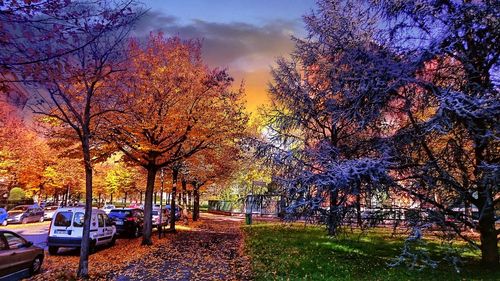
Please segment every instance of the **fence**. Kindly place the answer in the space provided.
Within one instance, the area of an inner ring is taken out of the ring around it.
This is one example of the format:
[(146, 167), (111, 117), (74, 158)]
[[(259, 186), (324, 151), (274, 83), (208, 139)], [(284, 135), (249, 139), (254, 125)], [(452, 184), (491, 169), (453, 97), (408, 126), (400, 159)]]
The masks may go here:
[(239, 213), (250, 213), (263, 215), (270, 216), (278, 216), (282, 213), (284, 209), (283, 204), (282, 197), (277, 195), (248, 195), (244, 202), (238, 201), (209, 200), (208, 210), (209, 212), (220, 213), (232, 214)]

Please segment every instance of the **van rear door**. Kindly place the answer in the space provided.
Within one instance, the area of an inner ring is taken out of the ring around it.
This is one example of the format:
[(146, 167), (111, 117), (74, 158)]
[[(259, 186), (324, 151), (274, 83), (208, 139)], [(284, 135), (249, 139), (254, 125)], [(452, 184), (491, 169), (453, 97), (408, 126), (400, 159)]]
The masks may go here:
[(51, 233), (49, 233), (49, 236), (60, 237), (71, 237), (73, 233), (72, 232), (72, 225), (73, 217), (74, 213), (70, 210), (66, 210), (64, 211), (60, 211), (55, 215), (53, 220), (52, 222)]

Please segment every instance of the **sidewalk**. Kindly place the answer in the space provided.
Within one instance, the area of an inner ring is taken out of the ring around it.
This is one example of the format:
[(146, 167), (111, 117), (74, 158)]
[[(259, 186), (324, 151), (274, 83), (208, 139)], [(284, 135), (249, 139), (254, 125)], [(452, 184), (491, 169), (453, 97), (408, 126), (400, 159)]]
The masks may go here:
[[(177, 233), (168, 233), (160, 240), (157, 233), (153, 232), (153, 246), (140, 246), (141, 238), (133, 239), (118, 239), (115, 246), (99, 248), (97, 252), (89, 257), (89, 271), (91, 280), (115, 280), (120, 281), (151, 280), (247, 280), (251, 279), (251, 272), (249, 259), (243, 253), (243, 234), (240, 228), (243, 221), (241, 218), (237, 218), (211, 214), (203, 214), (198, 222), (192, 222), (188, 225), (178, 224)], [(46, 254), (41, 273), (34, 276), (30, 280), (75, 280), (75, 276), (78, 265), (79, 254), (77, 250), (63, 252), (55, 256)]]
[(194, 228), (181, 226), (177, 233), (168, 233), (166, 239), (170, 239), (169, 243), (164, 243), (143, 258), (125, 267), (113, 274), (114, 279), (118, 281), (150, 280), (250, 280), (250, 265), (248, 260), (243, 254), (243, 237), (240, 227), (242, 222), (241, 218), (237, 218), (211, 214), (203, 214), (200, 222), (196, 223)]

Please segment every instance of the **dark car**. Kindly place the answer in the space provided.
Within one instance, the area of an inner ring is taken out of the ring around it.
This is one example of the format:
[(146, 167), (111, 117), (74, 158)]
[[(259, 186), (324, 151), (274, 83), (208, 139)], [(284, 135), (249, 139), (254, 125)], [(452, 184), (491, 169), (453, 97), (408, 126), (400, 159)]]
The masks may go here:
[(21, 205), (15, 207), (8, 211), (8, 215), (7, 222), (10, 223), (23, 223), (23, 224), (31, 222), (44, 222), (44, 210), (38, 206), (30, 205)]
[[(180, 220), (182, 212), (182, 208), (178, 206), (175, 206), (175, 219), (176, 221)], [(166, 209), (168, 210), (168, 214), (170, 218), (171, 207), (170, 205), (166, 205), (165, 208)]]
[(23, 277), (22, 275), (28, 273), (31, 275), (38, 273), (40, 271), (44, 257), (44, 251), (41, 247), (33, 246), (33, 243), (28, 241), (19, 235), (11, 231), (5, 230), (0, 230), (0, 280), (17, 280)]
[(133, 237), (139, 237), (142, 232), (144, 221), (144, 214), (143, 210), (136, 208), (123, 208), (119, 209), (115, 209), (111, 210), (109, 214), (109, 218), (114, 221), (117, 233), (121, 235), (125, 235)]

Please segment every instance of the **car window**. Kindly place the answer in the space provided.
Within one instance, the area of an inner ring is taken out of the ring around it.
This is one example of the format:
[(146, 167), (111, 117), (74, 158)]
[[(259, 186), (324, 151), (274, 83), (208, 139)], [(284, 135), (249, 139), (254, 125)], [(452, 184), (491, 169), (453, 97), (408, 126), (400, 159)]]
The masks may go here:
[(104, 219), (102, 214), (98, 214), (98, 226), (100, 227), (104, 227)]
[(5, 250), (7, 249), (7, 245), (4, 240), (3, 234), (0, 233), (0, 250)]
[(27, 210), (27, 206), (18, 206), (13, 208), (9, 211), (25, 211)]
[(110, 212), (109, 216), (115, 218), (120, 218), (129, 217), (132, 211), (128, 210), (115, 209)]
[(113, 222), (109, 217), (107, 214), (102, 214), (104, 219), (105, 224), (106, 226), (110, 226), (114, 223)]
[(54, 220), (54, 226), (56, 226), (69, 227), (71, 224), (71, 222), (73, 214), (72, 212), (58, 212)]
[(76, 212), (78, 213), (75, 213), (73, 221), (73, 226), (76, 227), (83, 227), (84, 221), (84, 213), (80, 212)]
[(27, 241), (20, 237), (11, 233), (6, 232), (5, 234), (4, 232), (4, 236), (10, 249), (17, 249), (23, 247), (27, 242)]

